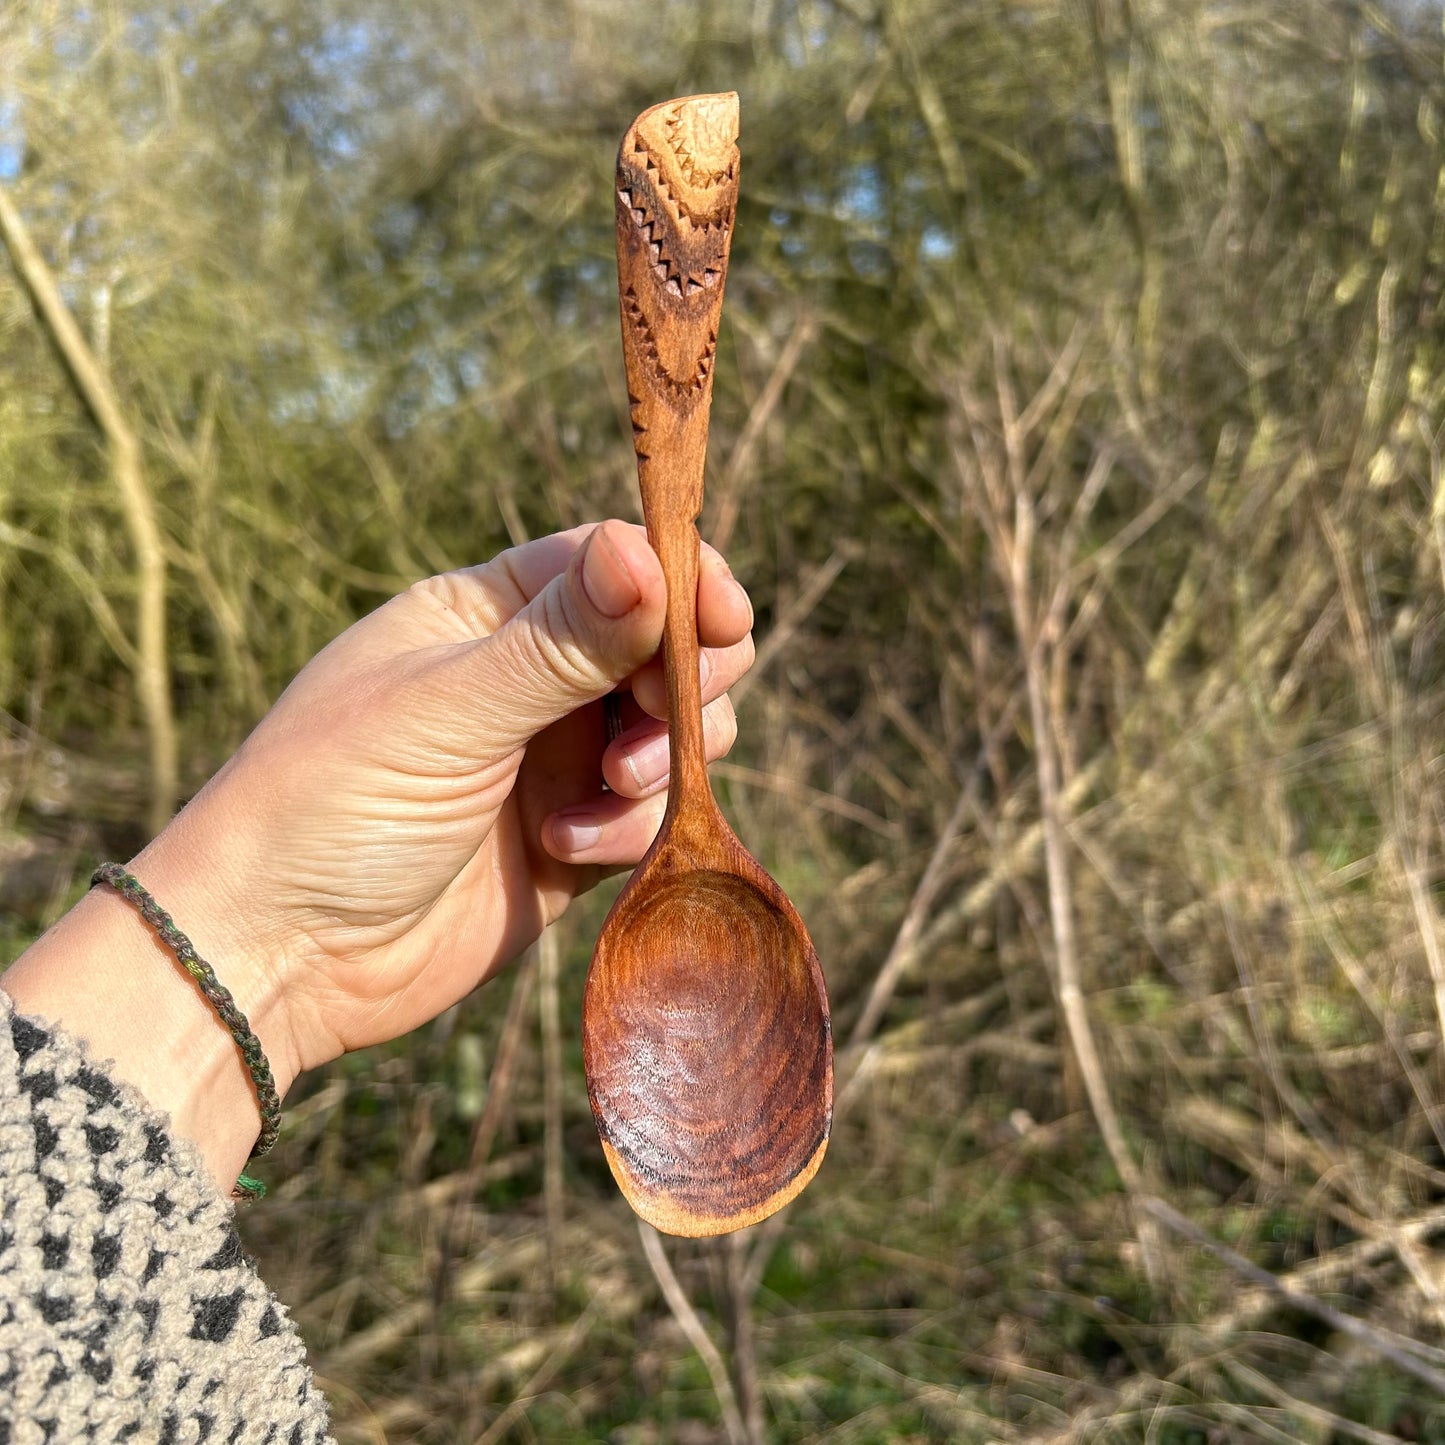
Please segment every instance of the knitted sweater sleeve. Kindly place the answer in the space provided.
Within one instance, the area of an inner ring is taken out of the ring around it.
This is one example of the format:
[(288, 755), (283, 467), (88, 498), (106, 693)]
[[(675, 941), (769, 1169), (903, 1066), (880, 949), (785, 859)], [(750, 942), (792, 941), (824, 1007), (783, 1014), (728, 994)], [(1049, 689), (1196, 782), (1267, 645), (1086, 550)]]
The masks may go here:
[(314, 1386), (296, 1328), (241, 1250), (229, 1202), (217, 1191), (193, 1145), (169, 1136), (164, 1122), (134, 1092), (114, 1082), (78, 1043), (47, 1023), (16, 1014), (10, 1000), (0, 993), (0, 1445), (41, 1445), (73, 1441), (158, 1442), (162, 1445), (322, 1445), (330, 1440), (325, 1402)]

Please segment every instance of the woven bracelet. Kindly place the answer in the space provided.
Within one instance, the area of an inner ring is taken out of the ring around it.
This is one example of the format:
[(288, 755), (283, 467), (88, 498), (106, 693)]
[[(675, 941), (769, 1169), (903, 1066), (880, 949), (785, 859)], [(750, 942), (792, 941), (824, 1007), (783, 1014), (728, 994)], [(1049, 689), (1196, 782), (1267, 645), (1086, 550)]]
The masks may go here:
[[(263, 1128), (250, 1157), (256, 1159), (269, 1151), (278, 1137), (280, 1122), (280, 1101), (274, 1078), (260, 1042), (234, 998), (174, 922), (136, 878), (116, 863), (106, 863), (95, 870), (90, 883), (104, 883), (112, 887), (137, 909), (197, 985), (231, 1035), (252, 1078)], [(251, 1202), (264, 1196), (264, 1184), (243, 1172), (238, 1179), (234, 1196)]]

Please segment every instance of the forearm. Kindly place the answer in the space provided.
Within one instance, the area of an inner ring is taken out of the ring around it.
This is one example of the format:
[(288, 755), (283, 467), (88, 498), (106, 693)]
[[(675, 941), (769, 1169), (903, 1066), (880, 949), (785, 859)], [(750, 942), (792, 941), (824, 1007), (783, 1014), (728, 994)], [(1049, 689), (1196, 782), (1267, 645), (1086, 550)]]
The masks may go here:
[[(112, 1060), (114, 1076), (134, 1086), (157, 1111), (169, 1116), (173, 1132), (195, 1142), (218, 1185), (228, 1194), (256, 1142), (260, 1125), (255, 1089), (236, 1044), (190, 976), (129, 902), (108, 888), (96, 887), (0, 977), (0, 987), (14, 1000), (17, 1011), (58, 1025), (88, 1046), (94, 1058)], [(195, 812), (178, 818), (133, 864), (132, 870), (216, 971), (259, 1037), (283, 1097), (297, 1071), (276, 973), (264, 963), (264, 941), (248, 936), (245, 903), (208, 853), (202, 819)]]

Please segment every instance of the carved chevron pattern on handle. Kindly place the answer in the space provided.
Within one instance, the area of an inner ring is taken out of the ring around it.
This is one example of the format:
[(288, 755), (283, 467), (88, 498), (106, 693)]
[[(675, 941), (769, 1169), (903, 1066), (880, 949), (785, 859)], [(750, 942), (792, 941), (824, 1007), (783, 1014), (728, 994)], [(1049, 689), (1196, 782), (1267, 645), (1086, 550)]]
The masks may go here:
[[(712, 364), (716, 349), (716, 333), (709, 332), (706, 343), (691, 374), (680, 377), (673, 376), (662, 359), (656, 337), (634, 289), (629, 287), (624, 295), (624, 313), (637, 331), (641, 353), (656, 383), (676, 406), (681, 409), (696, 401), (710, 380)], [(641, 398), (632, 398), (632, 406), (641, 407)], [(634, 423), (634, 435), (639, 434)]]
[[(644, 506), (663, 499), (691, 520), (700, 511), (709, 404), (721, 309), (738, 194), (737, 97), (729, 94), (670, 101), (641, 114), (625, 135), (618, 156), (616, 190), (617, 240), (625, 363)], [(663, 453), (669, 458), (666, 477), (649, 463)]]

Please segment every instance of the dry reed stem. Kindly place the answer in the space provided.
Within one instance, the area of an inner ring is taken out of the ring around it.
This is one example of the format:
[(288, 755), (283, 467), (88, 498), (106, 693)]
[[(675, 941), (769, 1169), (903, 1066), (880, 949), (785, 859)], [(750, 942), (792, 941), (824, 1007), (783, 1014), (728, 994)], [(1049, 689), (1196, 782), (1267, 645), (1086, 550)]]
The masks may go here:
[(149, 742), (151, 791), (148, 822), (151, 833), (158, 834), (174, 813), (179, 791), (178, 743), (171, 703), (166, 628), (166, 560), (155, 508), (146, 479), (141, 445), (104, 370), (84, 338), (47, 263), (32, 240), (7, 186), (0, 185), (0, 234), (45, 331), (59, 353), (78, 396), (105, 439), (117, 492), (135, 551), (137, 594), (137, 628), (133, 672)]
[(1445, 953), (1441, 947), (1439, 921), (1427, 887), (1424, 871), (1418, 857), (1412, 850), (1407, 852), (1403, 837), (1396, 837), (1400, 860), (1420, 938), (1430, 971), (1437, 1019), (1441, 1030), (1440, 1038), (1445, 1041)]
[(726, 1365), (673, 1271), (656, 1230), (639, 1217), (637, 1227), (645, 1257), (667, 1304), (675, 1319), (702, 1362), (712, 1384), (730, 1445), (751, 1445)]
[(155, 399), (161, 442), (178, 469), (191, 481), (194, 494), (193, 530), (186, 544), (174, 536), (166, 540), (167, 561), (189, 573), (215, 621), (224, 671), (230, 682), (230, 691), (247, 719), (258, 719), (266, 709), (268, 698), (260, 664), (250, 642), (245, 596), (236, 596), (223, 585), (213, 559), (227, 556), (217, 501), (219, 459), (215, 436), (215, 418), (220, 376), (214, 371), (207, 381), (199, 417), (189, 440), (182, 433), (180, 425), (163, 395)]
[[(1429, 519), (1430, 530), (1435, 546), (1442, 590), (1445, 590), (1445, 465), (1441, 465), (1445, 452), (1442, 440), (1445, 428), (1432, 429), (1422, 416), (1420, 429), (1425, 435), (1430, 458), (1431, 501)], [(1445, 167), (1441, 168), (1441, 184), (1445, 187)]]
[[(347, 437), (371, 476), (384, 510), (392, 525), (388, 530), (387, 539), (392, 569), (401, 576), (422, 576), (428, 571), (438, 574), (450, 571), (459, 564), (440, 546), (431, 532), (416, 527), (408, 511), (406, 498), (402, 486), (384, 455), (363, 427), (353, 426), (347, 430)], [(522, 528), (520, 534), (511, 538), (515, 546), (529, 539)], [(407, 545), (415, 546), (418, 556), (413, 556)]]
[[(1394, 1240), (1381, 1236), (1357, 1240), (1310, 1261), (1282, 1276), (1269, 1276), (1269, 1284), (1255, 1278), (1230, 1307), (1188, 1327), (1189, 1333), (1208, 1343), (1204, 1351), (1191, 1344), (1178, 1352), (1187, 1359), (1212, 1358), (1235, 1336), (1253, 1327), (1285, 1298), (1290, 1301), (1338, 1288), (1344, 1280), (1396, 1250), (1400, 1240), (1419, 1241), (1445, 1230), (1445, 1205), (1394, 1223)], [(1176, 1387), (1147, 1372), (1117, 1386), (1107, 1401), (1078, 1410), (1064, 1430), (1030, 1434), (1025, 1445), (1068, 1445), (1088, 1438), (1105, 1420), (1118, 1422), (1120, 1417), (1139, 1408), (1147, 1398)], [(1238, 1363), (1225, 1355), (1221, 1366), (1231, 1370)], [(1394, 1442), (1398, 1437), (1381, 1435), (1380, 1440)], [(1354, 1432), (1365, 1428), (1351, 1423)]]
[[(1070, 342), (1031, 401), (1020, 412), (1014, 392), (1009, 349), (1001, 337), (994, 336), (993, 379), (1002, 454), (989, 436), (995, 420), (960, 386), (957, 395), (972, 439), (970, 453), (954, 450), (961, 484), (991, 542), (994, 564), (1008, 601), (1028, 695), (1036, 771), (1057, 998), (1088, 1097), (1105, 1145), (1126, 1192), (1137, 1201), (1144, 1191), (1144, 1179), (1125, 1140), (1085, 1005), (1075, 926), (1075, 907), (1057, 743), (1066, 726), (1048, 676), (1049, 654), (1058, 643), (1069, 596), (1070, 556), (1076, 536), (1110, 472), (1113, 459), (1105, 452), (1097, 452), (1051, 562), (1055, 582), (1047, 609), (1041, 616), (1035, 597), (1036, 506), (1025, 457), (1031, 433), (1043, 419), (1078, 362), (1081, 348)], [(1147, 1231), (1141, 1231), (1145, 1263), (1152, 1278), (1158, 1273)]]
[(977, 1431), (996, 1425), (988, 1416), (967, 1404), (962, 1397), (963, 1392), (931, 1381), (920, 1380), (888, 1365), (854, 1343), (844, 1343), (840, 1350), (856, 1367), (860, 1366), (870, 1373), (899, 1387), (934, 1419), (939, 1429), (949, 1431), (949, 1439), (958, 1439), (956, 1432), (963, 1430)]
[(1105, 1146), (1127, 1192), (1136, 1197), (1143, 1188), (1143, 1178), (1126, 1143), (1085, 1006), (1075, 935), (1071, 880), (1056, 764), (1051, 749), (1052, 730), (1039, 667), (1031, 663), (1027, 671), (1031, 710), (1034, 721), (1050, 917), (1054, 943), (1059, 1004)]
[(1327, 1211), (1354, 1232), (1378, 1242), (1381, 1252), (1393, 1252), (1405, 1267), (1425, 1301), (1445, 1328), (1445, 1297), (1418, 1242), (1424, 1235), (1445, 1225), (1445, 1214), (1439, 1215), (1426, 1228), (1383, 1215), (1373, 1200), (1356, 1198), (1360, 1189), (1379, 1176), (1379, 1169), (1356, 1153), (1300, 1136), (1278, 1119), (1267, 1126), (1214, 1101), (1197, 1097), (1170, 1108), (1167, 1115), (1171, 1127), (1211, 1149), (1225, 1153), (1239, 1165), (1267, 1180), (1266, 1164), (1276, 1164), (1281, 1172), (1272, 1179), (1276, 1188), (1283, 1187), (1288, 1172), (1302, 1166), (1319, 1180), (1319, 1187), (1348, 1196), (1354, 1204), (1326, 1205)]
[(390, 1445), (385, 1420), (360, 1393), (342, 1380), (325, 1375), (318, 1370), (315, 1375), (315, 1383), (328, 1399), (343, 1402), (354, 1412), (351, 1419), (345, 1423), (350, 1430), (361, 1429), (370, 1445)]
[[(1302, 1134), (1282, 1118), (1271, 1119), (1267, 1125), (1255, 1117), (1210, 1098), (1196, 1095), (1167, 1106), (1166, 1116), (1173, 1128), (1272, 1183), (1283, 1183), (1283, 1178), (1264, 1171), (1273, 1164), (1283, 1175), (1303, 1169), (1327, 1187), (1332, 1198), (1348, 1196), (1356, 1180), (1369, 1178), (1378, 1171), (1378, 1159), (1360, 1152), (1323, 1145), (1306, 1134)], [(1391, 1150), (1383, 1156), (1404, 1175), (1430, 1190), (1445, 1188), (1445, 1174), (1420, 1159)], [(1357, 1219), (1349, 1220), (1350, 1229), (1361, 1228)]]
[[(505, 1389), (512, 1403), (529, 1406), (573, 1355), (599, 1317), (613, 1325), (634, 1319), (642, 1308), (643, 1296), (626, 1283), (627, 1265), (614, 1237), (578, 1223), (569, 1228), (566, 1249), (586, 1261), (585, 1279), (591, 1300), (579, 1318), (563, 1324), (522, 1330), (495, 1322), (487, 1329), (495, 1294), (511, 1281), (515, 1285), (545, 1274), (547, 1255), (541, 1233), (529, 1225), (497, 1233), (477, 1256), (459, 1266), (452, 1295), (458, 1306), (473, 1312), (474, 1341), (483, 1347), (482, 1359), (466, 1366), (466, 1394), (482, 1401)], [(319, 1374), (353, 1380), (382, 1356), (412, 1343), (428, 1328), (429, 1304), (422, 1298), (393, 1305), (377, 1322), (316, 1359)], [(435, 1422), (435, 1411), (414, 1393), (368, 1409), (368, 1419), (385, 1432)]]
[[(857, 1052), (873, 1035), (903, 975), (916, 956), (916, 946), (927, 918), (945, 881), (947, 868), (964, 819), (975, 805), (978, 791), (978, 774), (974, 771), (959, 793), (949, 817), (939, 832), (933, 850), (906, 909), (889, 951), (874, 978), (863, 1006), (848, 1039), (847, 1056), (850, 1061), (856, 1058)], [(839, 1091), (846, 1091), (846, 1080)]]
[[(925, 1045), (928, 1036), (935, 1032), (948, 1034), (966, 1031), (1008, 999), (1007, 981), (999, 980), (979, 992), (962, 999), (936, 1014), (895, 1024), (871, 1040), (858, 1058), (847, 1085), (837, 1090), (836, 1119), (840, 1110), (847, 1111), (841, 1101), (855, 1088), (854, 1082), (866, 1068), (868, 1059), (908, 1053)], [(846, 1048), (851, 1052), (854, 1046), (851, 1042)]]
[(62, 571), (90, 613), (97, 630), (124, 664), (137, 673), (141, 666), (140, 655), (101, 589), (84, 565), (72, 552), (4, 521), (0, 521), (0, 543), (45, 557)]
[(1385, 1241), (1404, 1265), (1420, 1294), (1434, 1314), (1436, 1323), (1445, 1331), (1445, 1294), (1431, 1269), (1431, 1264), (1414, 1240), (1401, 1236), (1391, 1221), (1369, 1220), (1369, 1232)]
[(1357, 1439), (1368, 1445), (1409, 1445), (1400, 1437), (1351, 1420), (1316, 1403), (1303, 1400), (1291, 1394), (1262, 1372), (1254, 1369), (1237, 1360), (1227, 1359), (1222, 1362), (1224, 1370), (1250, 1390), (1289, 1411), (1294, 1412), (1313, 1422), (1321, 1431), (1321, 1439), (1327, 1441), (1343, 1436)]
[[(835, 1129), (861, 1091), (861, 1084), (873, 1072), (874, 1052), (867, 1047), (900, 981), (917, 958), (925, 952), (923, 922), (944, 882), (948, 857), (977, 788), (976, 772), (959, 794), (950, 818), (944, 825), (875, 980), (837, 1066), (839, 1082), (834, 1106), (833, 1125)], [(786, 1226), (787, 1210), (775, 1215), (751, 1232), (757, 1238), (745, 1272), (741, 1275), (738, 1287), (749, 1299), (757, 1293), (773, 1251)], [(978, 894), (977, 908), (980, 913), (1009, 876), (997, 867), (995, 889)], [(1009, 853), (1009, 860), (1026, 866), (1032, 855), (1016, 848)], [(965, 1004), (971, 1013), (976, 1004)]]
[(895, 839), (899, 832), (897, 824), (862, 806), (812, 787), (796, 778), (778, 771), (765, 771), (730, 762), (722, 761), (709, 765), (712, 776), (732, 782), (760, 787), (818, 810), (858, 824), (886, 838)]
[(1160, 255), (1148, 199), (1146, 164), (1148, 149), (1141, 127), (1141, 104), (1138, 91), (1142, 54), (1150, 39), (1136, 37), (1136, 7), (1111, 0), (1091, 0), (1085, 8), (1094, 60), (1106, 98), (1119, 184), (1123, 194), (1139, 270), (1135, 302), (1135, 335), (1131, 356), (1136, 364), (1136, 379), (1140, 396), (1147, 401), (1157, 395), (1160, 348), (1158, 321), (1164, 286), (1164, 258)]
[[(1035, 869), (1043, 850), (1044, 830), (1041, 818), (1024, 828), (983, 877), (954, 902), (940, 907), (928, 925), (920, 934), (914, 956), (927, 956), (962, 928), (981, 919), (994, 905), (1001, 894)], [(1100, 781), (1112, 759), (1101, 754), (1080, 770), (1062, 793), (1060, 802), (1070, 816)]]
[[(1272, 1028), (1264, 1012), (1251, 961), (1233, 909), (1224, 906), (1220, 911), (1231, 953), (1241, 985), (1238, 992), (1244, 1003), (1260, 1064), (1278, 1101), (1297, 1120), (1310, 1136), (1320, 1159), (1332, 1161), (1339, 1157), (1339, 1145), (1317, 1111), (1300, 1092), (1280, 1063)], [(1224, 872), (1224, 861), (1216, 859), (1216, 875), (1222, 880)], [(1332, 1163), (1328, 1163), (1319, 1171), (1323, 1177), (1331, 1172)]]
[[(959, 929), (981, 918), (1004, 890), (1035, 866), (1043, 844), (1043, 824), (1037, 821), (1024, 830), (988, 873), (955, 903), (938, 909), (930, 923), (919, 929), (912, 947), (900, 953), (893, 987), (918, 958), (928, 956)], [(782, 1211), (755, 1229), (756, 1240), (746, 1279), (751, 1292), (759, 1287), (774, 1248), (786, 1227), (787, 1211)], [(848, 1074), (846, 1061), (838, 1070), (844, 1079), (835, 1102), (834, 1127), (855, 1098), (873, 1066), (872, 1050), (860, 1055)], [(1082, 769), (1065, 791), (1064, 798), (1071, 808), (1088, 795), (1104, 771), (1107, 759), (1101, 756)], [(1030, 1026), (1040, 1023), (1042, 1014), (1029, 1019)], [(897, 940), (886, 957), (893, 958)]]
[(750, 1278), (748, 1267), (746, 1231), (739, 1231), (727, 1237), (721, 1246), (725, 1252), (724, 1271), (728, 1294), (729, 1351), (737, 1399), (748, 1445), (767, 1445), (767, 1434), (757, 1358), (753, 1312), (755, 1290), (749, 1288)]
[[(1375, 1263), (1396, 1247), (1396, 1240), (1421, 1241), (1445, 1229), (1445, 1206), (1440, 1206), (1408, 1219), (1395, 1221), (1393, 1228), (1394, 1238), (1375, 1236), (1359, 1239), (1309, 1261), (1287, 1274), (1277, 1277), (1285, 1289), (1292, 1292), (1313, 1293), (1332, 1288), (1354, 1273)], [(1227, 1310), (1201, 1322), (1199, 1329), (1210, 1340), (1220, 1340), (1250, 1327), (1276, 1305), (1274, 1290), (1249, 1290)]]
[(1429, 1124), (1437, 1143), (1445, 1151), (1445, 1117), (1426, 1078), (1405, 1043), (1403, 1031), (1394, 1013), (1386, 1007), (1372, 981), (1334, 922), (1331, 909), (1325, 905), (1312, 878), (1301, 863), (1295, 862), (1291, 870), (1292, 880), (1306, 903), (1312, 924), (1318, 929), (1327, 949), (1355, 992), (1375, 1019), (1388, 1042)]
[[(321, 1356), (317, 1369), (334, 1376), (354, 1375), (360, 1368), (419, 1332), (433, 1316), (435, 1306), (430, 1298), (419, 1296), (391, 1310), (371, 1326), (357, 1332)], [(531, 1231), (492, 1240), (480, 1253), (458, 1266), (450, 1283), (449, 1296), (460, 1302), (490, 1289), (498, 1280), (545, 1264), (545, 1243)]]

